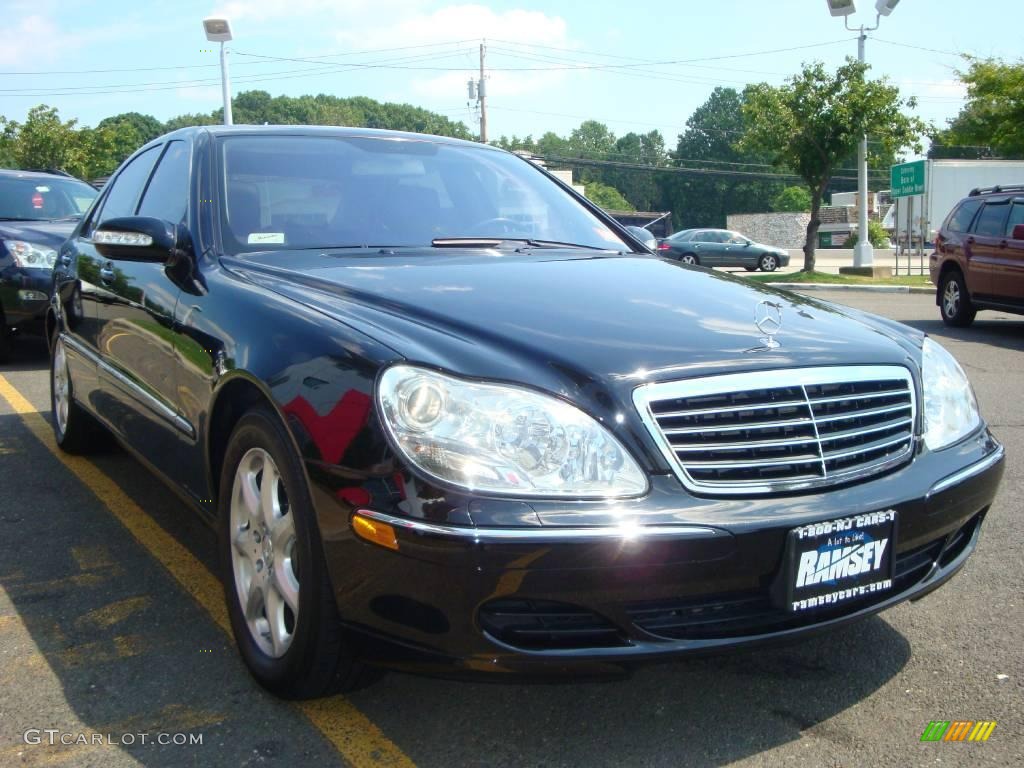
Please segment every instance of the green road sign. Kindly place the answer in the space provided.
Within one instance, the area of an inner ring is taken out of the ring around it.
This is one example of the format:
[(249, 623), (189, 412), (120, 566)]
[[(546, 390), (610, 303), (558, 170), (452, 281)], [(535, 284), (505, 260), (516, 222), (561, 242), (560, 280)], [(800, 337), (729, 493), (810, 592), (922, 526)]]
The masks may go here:
[(891, 197), (897, 198), (923, 194), (925, 190), (925, 160), (920, 160), (891, 166)]

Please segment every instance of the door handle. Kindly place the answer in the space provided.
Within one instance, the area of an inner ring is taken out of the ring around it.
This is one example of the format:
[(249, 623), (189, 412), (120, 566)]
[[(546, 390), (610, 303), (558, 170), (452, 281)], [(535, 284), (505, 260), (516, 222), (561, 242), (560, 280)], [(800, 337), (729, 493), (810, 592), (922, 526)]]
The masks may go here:
[(1006, 240), (1002, 240), (999, 244), (999, 248), (1006, 248), (1008, 244)]
[(975, 238), (973, 237), (968, 237), (966, 241), (969, 244), (973, 245), (975, 242)]

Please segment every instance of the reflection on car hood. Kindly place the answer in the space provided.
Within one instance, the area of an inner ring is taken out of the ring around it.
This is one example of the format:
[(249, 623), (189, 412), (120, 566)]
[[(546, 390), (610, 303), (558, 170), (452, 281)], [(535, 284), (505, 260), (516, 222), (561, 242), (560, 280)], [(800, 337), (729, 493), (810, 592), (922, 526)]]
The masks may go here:
[(64, 242), (74, 229), (78, 222), (77, 218), (64, 220), (26, 221), (0, 221), (0, 239), (9, 240), (21, 240), (46, 245), (57, 248)]
[[(437, 253), (429, 250), (377, 256), (336, 256), (310, 251), (264, 253), (223, 259), (226, 267), (276, 292), (331, 315), (392, 347), (403, 357), (470, 375), (525, 381), (550, 388), (558, 380), (617, 382), (630, 388), (642, 382), (755, 369), (794, 366), (905, 363), (914, 354), (913, 330), (859, 313), (846, 313), (837, 306), (711, 271), (687, 267), (647, 255), (594, 256), (592, 252), (547, 251), (519, 254), (487, 250)], [(761, 301), (779, 304), (782, 322), (775, 349), (765, 349), (754, 316)]]

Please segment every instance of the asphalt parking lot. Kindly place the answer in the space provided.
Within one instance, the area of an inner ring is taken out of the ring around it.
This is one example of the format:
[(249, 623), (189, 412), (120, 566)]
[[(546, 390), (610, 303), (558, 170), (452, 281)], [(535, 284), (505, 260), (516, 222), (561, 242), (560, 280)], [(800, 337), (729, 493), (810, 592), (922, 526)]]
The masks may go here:
[[(49, 433), (48, 361), (44, 344), (22, 340), (11, 364), (0, 368), (0, 727), (0, 766), (187, 765), (576, 766), (791, 765), (829, 766), (1024, 765), (1024, 534), (1024, 317), (982, 312), (973, 328), (953, 331), (942, 326), (930, 295), (816, 291), (814, 295), (883, 314), (933, 334), (961, 361), (974, 383), (985, 416), (1008, 453), (1002, 493), (987, 518), (978, 550), (958, 578), (917, 604), (904, 605), (845, 630), (785, 647), (668, 663), (640, 669), (630, 677), (605, 681), (549, 684), (466, 683), (389, 672), (358, 692), (309, 705), (279, 702), (252, 683), (232, 646), (215, 577), (214, 536), (169, 491), (131, 458), (115, 449), (87, 461), (60, 457)], [(931, 720), (996, 720), (997, 726), (986, 743), (922, 743), (919, 736)], [(202, 744), (155, 743), (159, 735), (200, 737)], [(25, 743), (28, 729), (36, 729), (40, 743)]]

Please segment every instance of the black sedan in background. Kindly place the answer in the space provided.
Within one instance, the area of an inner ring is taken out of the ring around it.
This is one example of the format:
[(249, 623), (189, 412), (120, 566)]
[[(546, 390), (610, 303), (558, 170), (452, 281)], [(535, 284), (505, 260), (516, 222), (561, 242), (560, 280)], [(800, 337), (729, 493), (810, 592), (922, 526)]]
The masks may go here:
[(749, 271), (761, 270), (769, 273), (789, 265), (789, 253), (783, 249), (757, 243), (736, 232), (716, 229), (690, 229), (680, 231), (658, 242), (657, 251), (659, 255), (692, 265), (697, 264), (709, 267), (743, 267)]
[(97, 196), (97, 191), (86, 183), (60, 174), (0, 169), (0, 362), (7, 357), (10, 334), (22, 330), (42, 330), (44, 317), (48, 307), (52, 282), (51, 271), (60, 245), (72, 231), (78, 219)]
[(107, 430), (217, 528), (229, 617), (241, 655), (261, 684), (284, 697), (310, 697), (353, 685), (365, 663), (471, 674), (566, 674), (611, 671), (642, 660), (787, 638), (841, 625), (934, 590), (954, 575), (971, 555), (1003, 472), (1003, 450), (987, 429), (966, 376), (951, 354), (920, 332), (893, 322), (655, 257), (604, 212), (527, 160), (484, 144), (364, 129), (235, 126), (183, 129), (145, 145), (120, 168), (60, 252), (50, 314), (53, 421), (57, 443), (67, 451), (89, 451), (99, 430)]

